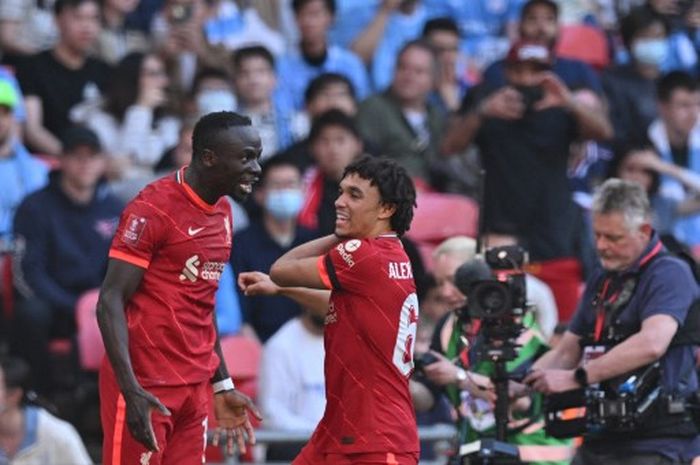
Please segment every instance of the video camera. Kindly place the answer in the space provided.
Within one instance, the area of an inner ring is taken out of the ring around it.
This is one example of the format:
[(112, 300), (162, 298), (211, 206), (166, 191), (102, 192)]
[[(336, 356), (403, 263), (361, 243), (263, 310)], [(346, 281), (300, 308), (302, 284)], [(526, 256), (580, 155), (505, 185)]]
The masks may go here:
[[(545, 429), (549, 435), (559, 438), (568, 438), (587, 434), (608, 433), (628, 433), (640, 428), (644, 420), (648, 418), (657, 402), (662, 401), (660, 383), (661, 371), (659, 361), (620, 378), (596, 386), (591, 386), (585, 389), (579, 389), (547, 396), (545, 402)], [(684, 405), (676, 405), (666, 398), (669, 410), (684, 409)]]

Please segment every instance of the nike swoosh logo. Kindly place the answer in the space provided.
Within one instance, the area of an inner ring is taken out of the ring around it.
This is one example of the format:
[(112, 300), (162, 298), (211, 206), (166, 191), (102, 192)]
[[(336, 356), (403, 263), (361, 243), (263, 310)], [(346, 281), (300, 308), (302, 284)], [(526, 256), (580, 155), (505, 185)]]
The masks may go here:
[(202, 227), (194, 229), (191, 227), (189, 227), (188, 230), (188, 234), (191, 236), (193, 236), (197, 234), (203, 230), (204, 229), (206, 228)]

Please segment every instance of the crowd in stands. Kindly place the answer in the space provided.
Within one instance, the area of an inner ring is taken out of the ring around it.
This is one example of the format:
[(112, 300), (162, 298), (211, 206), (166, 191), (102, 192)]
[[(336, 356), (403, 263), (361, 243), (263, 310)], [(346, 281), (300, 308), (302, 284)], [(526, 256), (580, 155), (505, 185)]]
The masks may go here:
[[(272, 263), (289, 249), (335, 229), (335, 199), (345, 166), (363, 154), (394, 158), (410, 172), (421, 195), (456, 195), (479, 203), (486, 245), (519, 244), (529, 251), (528, 298), (535, 303), (535, 318), (546, 340), (572, 316), (585, 278), (596, 265), (589, 215), (591, 191), (608, 176), (638, 181), (648, 191), (654, 210), (654, 226), (669, 247), (700, 257), (700, 1), (659, 0), (1, 0), (0, 17), (0, 352), (21, 357), (35, 376), (17, 392), (35, 391), (51, 400), (56, 394), (56, 370), (52, 370), (58, 340), (75, 345), (75, 305), (83, 294), (100, 286), (107, 264), (107, 253), (122, 207), (145, 185), (190, 163), (192, 126), (201, 115), (214, 111), (233, 110), (250, 117), (262, 140), (263, 175), (246, 205), (235, 204), (233, 254), (220, 282), (216, 311), (222, 336), (252, 338), (264, 346), (258, 397), (270, 428), (312, 430), (323, 411), (322, 323), (284, 296), (246, 298), (236, 286), (236, 273), (253, 270), (268, 272)], [(463, 296), (454, 290), (453, 274), (464, 258), (448, 248), (432, 255), (437, 243), (415, 243), (409, 231), (403, 241), (412, 260), (422, 306), (420, 347), (427, 351), (436, 326)], [(0, 449), (19, 465), (22, 451)], [(434, 224), (436, 238), (440, 239), (441, 224)], [(46, 414), (25, 409), (32, 418)], [(289, 449), (270, 453), (288, 457)]]

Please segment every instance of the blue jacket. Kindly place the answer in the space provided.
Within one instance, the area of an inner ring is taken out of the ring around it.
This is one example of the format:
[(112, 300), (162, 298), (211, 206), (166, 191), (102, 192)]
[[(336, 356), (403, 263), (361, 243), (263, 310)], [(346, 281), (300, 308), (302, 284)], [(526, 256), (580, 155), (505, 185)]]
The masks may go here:
[(0, 207), (0, 240), (10, 241), (12, 236), (12, 224), (16, 209), (25, 197), (31, 193), (45, 186), (47, 182), (49, 169), (45, 163), (31, 156), (25, 147), (20, 142), (15, 142), (9, 157), (0, 159)]
[(98, 188), (91, 202), (86, 205), (76, 204), (66, 196), (60, 186), (60, 171), (51, 174), (48, 186), (28, 196), (20, 205), (15, 216), (14, 227), (19, 249), (20, 266), (15, 271), (15, 278), (21, 292), (31, 291), (36, 297), (45, 301), (59, 311), (73, 312), (78, 298), (84, 292), (100, 285), (106, 271), (108, 251), (123, 207), (122, 203), (103, 186)]

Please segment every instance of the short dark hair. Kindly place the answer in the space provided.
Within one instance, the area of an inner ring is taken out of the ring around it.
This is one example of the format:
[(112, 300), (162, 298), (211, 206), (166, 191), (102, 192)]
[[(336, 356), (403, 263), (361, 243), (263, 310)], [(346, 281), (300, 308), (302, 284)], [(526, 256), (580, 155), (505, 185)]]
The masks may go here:
[(700, 88), (698, 82), (688, 73), (681, 71), (672, 71), (662, 76), (657, 83), (657, 96), (660, 101), (667, 102), (671, 99), (672, 95), (675, 90), (682, 89), (691, 92), (697, 92)]
[(221, 111), (207, 114), (200, 118), (195, 125), (192, 137), (192, 155), (193, 161), (199, 160), (202, 154), (205, 149), (211, 149), (217, 142), (218, 134), (233, 127), (244, 127), (252, 125), (250, 118), (231, 111)]
[(416, 193), (414, 184), (404, 167), (400, 166), (396, 161), (383, 157), (364, 156), (349, 164), (344, 170), (343, 178), (355, 173), (361, 178), (370, 181), (370, 185), (376, 186), (379, 191), (381, 202), (386, 205), (394, 205), (396, 209), (390, 220), (391, 228), (400, 236), (410, 229), (410, 225), (414, 215), (414, 208), (416, 204)]
[(631, 10), (628, 15), (623, 18), (620, 22), (620, 33), (624, 44), (627, 49), (631, 51), (632, 39), (641, 31), (648, 28), (655, 23), (661, 23), (668, 35), (669, 30), (669, 26), (667, 22), (647, 8), (643, 6), (641, 6)]
[(309, 133), (308, 140), (312, 143), (318, 138), (323, 130), (331, 126), (340, 127), (353, 134), (357, 139), (362, 140), (359, 130), (353, 117), (338, 109), (330, 109), (314, 119)]
[(422, 33), (422, 37), (424, 38), (434, 31), (444, 31), (453, 33), (458, 36), (460, 36), (459, 28), (456, 22), (452, 18), (448, 17), (438, 17), (430, 20), (425, 23)]
[[(652, 151), (658, 155), (658, 151), (650, 140), (645, 137), (641, 136), (634, 139), (617, 143), (613, 148), (613, 156), (608, 165), (607, 178), (619, 178), (619, 170), (625, 159), (633, 153), (644, 151)], [(654, 171), (649, 171), (652, 178), (652, 183), (649, 190), (649, 195), (653, 195), (657, 193), (660, 186), (661, 178), (658, 172)]]
[(337, 84), (344, 85), (347, 87), (352, 98), (356, 100), (356, 94), (352, 82), (345, 76), (338, 73), (329, 72), (327, 73), (322, 73), (310, 81), (305, 90), (304, 99), (305, 103), (308, 104), (329, 87)]
[(259, 182), (257, 185), (261, 187), (264, 186), (268, 176), (270, 172), (276, 168), (281, 167), (291, 167), (295, 169), (301, 177), (301, 171), (298, 165), (292, 162), (288, 157), (278, 156), (274, 156), (268, 159), (262, 164), (261, 169), (262, 170), (260, 175)]
[(100, 5), (100, 1), (99, 3), (98, 0), (56, 0), (53, 7), (53, 11), (55, 16), (59, 16), (64, 10), (69, 9), (74, 9), (80, 7), (84, 3), (94, 3)]
[(528, 0), (523, 6), (521, 10), (520, 18), (523, 18), (530, 12), (528, 11), (537, 6), (544, 6), (550, 8), (558, 19), (560, 11), (558, 5), (555, 1), (551, 0)]
[(252, 46), (244, 47), (237, 50), (232, 54), (232, 63), (235, 71), (239, 70), (243, 61), (250, 58), (257, 57), (264, 59), (274, 71), (275, 65), (275, 59), (271, 52), (265, 47), (261, 45), (254, 45)]
[(200, 68), (196, 74), (193, 80), (191, 91), (192, 95), (196, 94), (203, 80), (212, 78), (216, 79), (220, 79), (227, 82), (230, 82), (230, 75), (225, 69), (211, 66)]
[(31, 390), (32, 377), (31, 376), (31, 370), (27, 362), (19, 358), (11, 357), (7, 357), (2, 359), (0, 363), (3, 373), (5, 386), (7, 390), (20, 388), (23, 391), (22, 404), (26, 404), (34, 395)]
[[(295, 14), (298, 14), (301, 9), (308, 3), (315, 0), (292, 0), (292, 8)], [(329, 12), (334, 16), (336, 12), (336, 7), (335, 0), (322, 0)]]
[(409, 49), (413, 48), (417, 48), (422, 49), (428, 52), (432, 58), (434, 66), (437, 66), (437, 63), (435, 49), (427, 40), (422, 38), (414, 40), (408, 42), (402, 46), (396, 56), (396, 61), (397, 65), (402, 57)]

